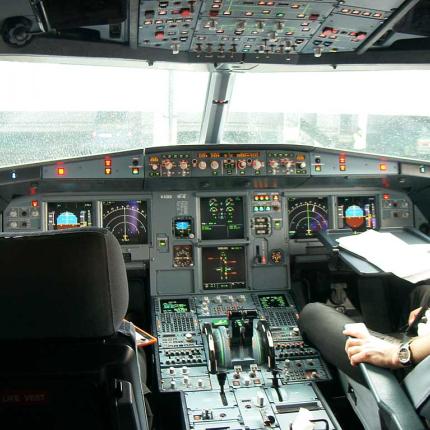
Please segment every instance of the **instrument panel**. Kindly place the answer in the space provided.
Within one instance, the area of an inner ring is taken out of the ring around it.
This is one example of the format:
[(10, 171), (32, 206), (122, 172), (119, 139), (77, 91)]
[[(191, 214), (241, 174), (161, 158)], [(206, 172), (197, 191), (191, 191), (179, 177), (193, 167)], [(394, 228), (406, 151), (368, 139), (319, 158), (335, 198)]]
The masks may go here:
[(148, 229), (147, 202), (140, 200), (132, 200), (128, 201), (102, 201), (102, 226), (110, 230), (122, 245), (135, 244), (148, 244)]
[(93, 207), (92, 202), (49, 202), (47, 206), (48, 215), (47, 220), (48, 230), (60, 230), (72, 228), (76, 228), (89, 227), (93, 226)]
[(290, 238), (309, 238), (314, 237), (316, 232), (328, 230), (329, 226), (329, 220), (328, 197), (296, 198), (288, 198), (289, 233)]
[(400, 0), (383, 0), (375, 4), (361, 0), (340, 2), (300, 1), (296, 2), (264, 1), (219, 0), (209, 1), (195, 0), (191, 2), (183, 0), (172, 2), (161, 0), (148, 0), (140, 4), (139, 20), (138, 47), (160, 49), (175, 55), (181, 52), (192, 52), (198, 57), (217, 59), (228, 59), (243, 58), (249, 55), (263, 58), (269, 56), (287, 56), (293, 53), (313, 54), (320, 57), (323, 52), (352, 52), (361, 47), (382, 24), (405, 3)]
[(244, 239), (244, 222), (243, 199), (241, 196), (235, 196), (221, 197), (216, 196), (212, 197), (204, 197), (200, 198), (201, 234), (202, 240)]

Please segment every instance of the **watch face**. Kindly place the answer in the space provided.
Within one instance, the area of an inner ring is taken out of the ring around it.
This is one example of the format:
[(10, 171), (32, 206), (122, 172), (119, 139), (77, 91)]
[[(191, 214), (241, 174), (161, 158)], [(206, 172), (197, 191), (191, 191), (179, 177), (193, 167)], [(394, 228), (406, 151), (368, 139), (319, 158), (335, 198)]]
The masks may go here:
[(398, 355), (400, 363), (405, 364), (409, 363), (410, 359), (410, 352), (408, 347), (406, 346), (401, 346)]

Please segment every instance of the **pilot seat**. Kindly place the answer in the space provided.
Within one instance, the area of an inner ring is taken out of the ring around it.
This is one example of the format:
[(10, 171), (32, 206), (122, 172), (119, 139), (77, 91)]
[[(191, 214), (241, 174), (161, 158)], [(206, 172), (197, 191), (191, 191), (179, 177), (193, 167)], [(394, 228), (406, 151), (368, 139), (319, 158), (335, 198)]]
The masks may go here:
[(128, 305), (128, 289), (126, 271), (119, 243), (108, 230), (88, 228), (11, 237), (3, 235), (0, 239), (1, 282), (0, 295), (0, 339), (2, 351), (0, 355), (0, 427), (6, 429), (19, 429), (42, 428), (46, 430), (63, 429), (121, 429), (146, 430), (148, 426), (140, 372), (132, 325), (123, 321)]

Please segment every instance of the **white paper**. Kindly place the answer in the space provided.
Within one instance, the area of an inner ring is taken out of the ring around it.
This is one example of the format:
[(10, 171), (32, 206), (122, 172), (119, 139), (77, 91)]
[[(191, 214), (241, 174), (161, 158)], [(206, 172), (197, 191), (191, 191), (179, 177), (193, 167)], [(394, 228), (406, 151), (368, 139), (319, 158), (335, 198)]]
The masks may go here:
[(390, 233), (381, 233), (373, 230), (369, 230), (361, 234), (349, 236), (337, 239), (340, 247), (365, 259), (385, 272), (393, 274), (410, 282), (415, 283), (430, 278), (430, 257), (429, 246), (414, 245), (410, 245)]
[(292, 424), (292, 430), (311, 430), (315, 429), (313, 424), (310, 420), (314, 419), (312, 414), (308, 409), (304, 408), (299, 408), (299, 412), (294, 421)]

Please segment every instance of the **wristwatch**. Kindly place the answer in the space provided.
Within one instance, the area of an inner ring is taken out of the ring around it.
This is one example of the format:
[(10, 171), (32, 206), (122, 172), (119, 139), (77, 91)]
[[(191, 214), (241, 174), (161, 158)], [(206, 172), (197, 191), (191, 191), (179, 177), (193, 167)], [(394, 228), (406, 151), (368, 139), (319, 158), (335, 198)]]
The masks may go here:
[(412, 353), (410, 348), (410, 344), (411, 344), (413, 340), (409, 340), (408, 342), (404, 343), (401, 344), (398, 353), (398, 358), (401, 365), (405, 367), (411, 366), (413, 364), (412, 357)]

